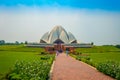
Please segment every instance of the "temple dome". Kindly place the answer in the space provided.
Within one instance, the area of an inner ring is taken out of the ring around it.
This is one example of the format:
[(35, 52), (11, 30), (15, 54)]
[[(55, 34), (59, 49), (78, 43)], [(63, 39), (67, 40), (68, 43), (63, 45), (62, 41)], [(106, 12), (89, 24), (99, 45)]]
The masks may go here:
[(65, 29), (61, 26), (55, 26), (51, 31), (44, 34), (40, 40), (40, 43), (66, 43), (64, 44), (73, 43), (77, 43), (77, 41), (73, 35), (73, 34), (69, 32), (67, 33)]

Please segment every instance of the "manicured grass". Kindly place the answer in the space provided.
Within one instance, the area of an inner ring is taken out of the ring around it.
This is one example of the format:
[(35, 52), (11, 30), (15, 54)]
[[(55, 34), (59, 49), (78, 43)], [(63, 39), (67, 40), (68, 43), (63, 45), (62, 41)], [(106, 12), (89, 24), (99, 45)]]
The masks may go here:
[(78, 48), (75, 50), (76, 52), (87, 53), (99, 53), (112, 52), (120, 52), (120, 49), (115, 47), (116, 46), (94, 46), (91, 48)]
[(89, 56), (94, 63), (105, 62), (103, 61), (111, 60), (115, 61), (120, 62), (120, 49), (113, 46), (95, 46), (91, 48), (78, 48), (76, 49), (76, 53), (82, 53), (84, 55), (89, 55)]
[(2, 73), (7, 72), (11, 67), (12, 69), (12, 67), (15, 63), (16, 61), (21, 60), (30, 61), (35, 60), (41, 57), (42, 56), (38, 54), (41, 54), (39, 53), (45, 50), (41, 48), (29, 48), (22, 45), (3, 45), (1, 46), (0, 47), (0, 73)]
[(23, 45), (4, 45), (0, 46), (0, 51), (7, 51), (20, 52), (40, 52), (45, 50), (43, 48), (39, 48), (27, 47)]
[(13, 64), (15, 64), (16, 61), (22, 60), (29, 61), (34, 60), (40, 58), (40, 57), (37, 52), (18, 52), (4, 51), (0, 51), (0, 72), (6, 72), (10, 69), (8, 68), (12, 68)]
[(107, 53), (85, 53), (88, 54), (93, 62), (94, 63), (104, 62), (110, 60), (118, 62), (120, 62), (120, 52), (107, 52), (109, 53), (105, 52)]

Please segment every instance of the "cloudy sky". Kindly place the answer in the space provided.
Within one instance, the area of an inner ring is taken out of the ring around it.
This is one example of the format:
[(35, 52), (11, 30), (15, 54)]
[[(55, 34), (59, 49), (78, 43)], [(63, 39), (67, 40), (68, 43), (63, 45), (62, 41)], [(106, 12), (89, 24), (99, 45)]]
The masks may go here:
[(39, 42), (39, 41), (43, 34), (51, 30), (54, 26), (59, 25), (60, 25), (65, 28), (68, 32), (72, 32), (73, 34), (79, 42), (84, 43), (94, 42), (97, 45), (116, 44), (120, 44), (120, 0), (0, 0), (0, 40), (4, 40), (7, 42), (13, 42), (17, 41), (22, 42), (26, 41), (33, 42)]

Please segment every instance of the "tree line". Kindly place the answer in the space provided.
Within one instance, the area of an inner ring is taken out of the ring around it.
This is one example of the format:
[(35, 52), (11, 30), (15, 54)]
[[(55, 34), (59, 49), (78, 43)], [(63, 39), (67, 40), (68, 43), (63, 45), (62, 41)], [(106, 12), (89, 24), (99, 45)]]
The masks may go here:
[(14, 42), (7, 42), (4, 40), (0, 40), (0, 45), (17, 45), (24, 44), (28, 44), (28, 42), (27, 41), (23, 42), (16, 41)]

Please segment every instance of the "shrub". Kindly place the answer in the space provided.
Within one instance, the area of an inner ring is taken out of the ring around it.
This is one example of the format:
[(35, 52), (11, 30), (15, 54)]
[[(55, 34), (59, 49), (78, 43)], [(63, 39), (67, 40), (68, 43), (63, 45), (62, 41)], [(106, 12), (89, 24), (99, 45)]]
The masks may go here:
[(97, 65), (91, 61), (93, 60), (88, 56), (76, 56), (76, 59), (80, 61), (82, 61), (94, 67)]
[(5, 79), (5, 75), (1, 73), (0, 74), (0, 80), (4, 80)]
[(8, 76), (8, 79), (11, 80), (22, 80), (20, 79), (25, 80), (46, 80), (50, 77), (48, 76), (51, 66), (51, 65), (53, 61), (54, 57), (50, 56), (46, 56), (42, 57), (42, 61), (40, 57), (40, 60), (36, 60), (31, 62), (19, 61), (16, 62), (12, 71)]
[(120, 48), (120, 45), (116, 45), (117, 48)]
[(83, 52), (75, 51), (74, 54), (77, 55), (81, 55), (82, 53)]
[(88, 56), (76, 56), (76, 59), (81, 61), (83, 59), (90, 61), (90, 57)]
[(106, 61), (108, 62), (99, 63), (96, 68), (100, 71), (110, 76), (119, 80), (120, 80), (120, 66), (117, 62), (111, 61)]
[(76, 58), (76, 55), (73, 55), (71, 52), (70, 55), (71, 56), (74, 58)]
[(43, 60), (47, 60), (50, 59), (50, 56), (46, 56), (46, 57), (43, 56), (39, 59)]
[(47, 55), (49, 53), (45, 52), (41, 52), (40, 54), (43, 55)]
[(19, 74), (13, 73), (9, 75), (9, 80), (21, 80), (22, 79)]
[(80, 56), (76, 56), (76, 59), (80, 61), (81, 61), (82, 57)]

